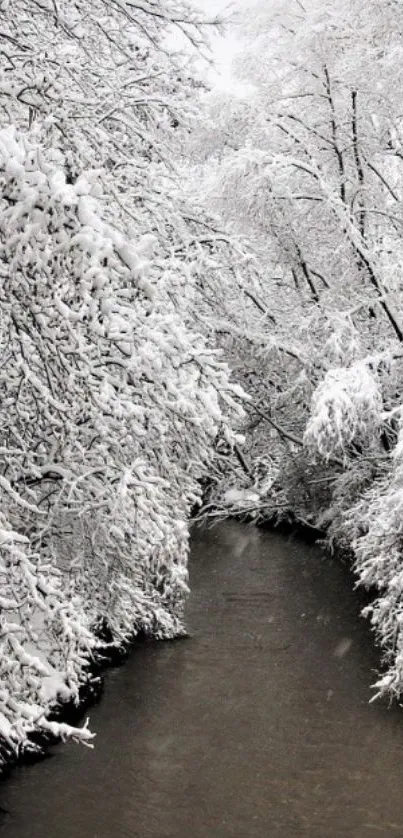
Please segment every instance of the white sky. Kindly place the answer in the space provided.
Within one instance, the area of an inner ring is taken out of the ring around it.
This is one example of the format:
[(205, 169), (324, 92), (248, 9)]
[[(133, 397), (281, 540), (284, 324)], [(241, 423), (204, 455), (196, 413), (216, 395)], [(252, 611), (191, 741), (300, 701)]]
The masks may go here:
[[(206, 71), (210, 84), (218, 89), (229, 90), (239, 95), (246, 91), (246, 87), (234, 79), (231, 69), (233, 57), (237, 51), (237, 41), (235, 33), (229, 25), (224, 36), (216, 34), (211, 36), (211, 45), (213, 52), (214, 67), (209, 71), (206, 63)], [(218, 16), (225, 16), (251, 5), (252, 0), (188, 0), (189, 4), (202, 12), (203, 16), (214, 18)], [(180, 49), (184, 46), (177, 33), (174, 37), (170, 37), (170, 45), (173, 46), (177, 44)]]
[[(230, 26), (224, 36), (215, 35), (211, 38), (215, 68), (209, 75), (210, 80), (217, 88), (234, 90), (235, 84), (231, 70), (232, 60), (237, 50), (237, 45), (236, 38)], [(201, 9), (204, 15), (214, 17), (218, 15), (226, 16), (240, 8), (249, 4), (251, 0), (189, 0), (193, 5)]]

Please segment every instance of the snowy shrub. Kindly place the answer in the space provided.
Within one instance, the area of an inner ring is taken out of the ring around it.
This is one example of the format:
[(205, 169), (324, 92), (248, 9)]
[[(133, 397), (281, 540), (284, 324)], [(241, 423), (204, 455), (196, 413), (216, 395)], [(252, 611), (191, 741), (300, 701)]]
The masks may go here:
[(336, 368), (328, 371), (323, 381), (313, 394), (311, 412), (304, 435), (304, 443), (307, 448), (318, 452), (323, 458), (327, 459), (347, 451), (353, 445), (368, 445), (378, 435), (381, 422), (382, 400), (379, 383), (364, 363), (358, 363), (348, 368)]
[[(93, 738), (86, 725), (79, 730), (66, 724), (57, 724), (48, 720), (47, 715), (55, 703), (78, 698), (84, 670), (97, 644), (81, 599), (69, 587), (62, 572), (30, 549), (28, 538), (7, 528), (7, 522), (3, 520), (0, 535), (0, 583), (1, 587), (0, 606), (1, 611), (0, 630), (1, 680), (0, 693), (0, 735), (7, 752), (16, 751), (33, 731), (89, 742)], [(2, 506), (8, 503), (2, 491)]]
[(376, 685), (379, 692), (400, 696), (403, 688), (403, 494), (403, 435), (400, 431), (397, 445), (391, 457), (386, 462), (382, 471), (355, 499), (345, 512), (342, 524), (354, 554), (355, 566), (360, 584), (377, 592), (375, 600), (365, 611), (384, 650), (388, 668)]

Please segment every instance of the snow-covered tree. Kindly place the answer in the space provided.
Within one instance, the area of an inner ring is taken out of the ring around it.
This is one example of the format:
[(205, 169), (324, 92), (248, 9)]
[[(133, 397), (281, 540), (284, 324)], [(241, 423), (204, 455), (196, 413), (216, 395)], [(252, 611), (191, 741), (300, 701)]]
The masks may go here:
[(360, 582), (377, 586), (382, 594), (373, 612), (373, 623), (390, 655), (391, 673), (381, 684), (399, 694), (403, 688), (400, 654), (400, 595), (394, 581), (403, 558), (400, 530), (395, 521), (400, 506), (397, 470), (402, 400), (403, 287), (402, 210), (402, 118), (400, 96), (403, 49), (403, 5), (393, 0), (371, 2), (339, 0), (335, 3), (282, 1), (253, 4), (239, 15), (238, 35), (241, 46), (234, 70), (243, 85), (241, 92), (215, 92), (205, 97), (205, 117), (200, 121), (198, 139), (189, 145), (193, 164), (203, 182), (206, 204), (239, 235), (249, 236), (259, 266), (257, 284), (252, 289), (241, 276), (244, 293), (252, 292), (256, 305), (236, 311), (235, 298), (227, 289), (227, 312), (232, 305), (231, 325), (218, 336), (238, 380), (249, 393), (243, 454), (247, 470), (232, 461), (232, 469), (216, 492), (214, 503), (245, 509), (260, 516), (289, 516), (328, 529), (330, 543), (341, 543), (354, 552)]
[(26, 747), (28, 734), (36, 730), (87, 739), (90, 735), (47, 720), (54, 701), (77, 700), (91, 657), (99, 646), (96, 625), (107, 625), (113, 643), (123, 643), (140, 630), (157, 637), (172, 637), (183, 631), (183, 603), (187, 588), (188, 521), (191, 509), (200, 499), (200, 480), (212, 466), (218, 439), (233, 444), (227, 418), (238, 413), (238, 394), (220, 354), (193, 325), (194, 298), (214, 260), (204, 236), (196, 236), (191, 213), (180, 190), (174, 164), (196, 87), (186, 60), (169, 55), (169, 33), (174, 25), (195, 45), (202, 41), (198, 19), (180, 1), (82, 0), (78, 2), (15, 0), (0, 6), (2, 57), (0, 137), (0, 363), (1, 423), (0, 514), (1, 644), (0, 734), (9, 748)]

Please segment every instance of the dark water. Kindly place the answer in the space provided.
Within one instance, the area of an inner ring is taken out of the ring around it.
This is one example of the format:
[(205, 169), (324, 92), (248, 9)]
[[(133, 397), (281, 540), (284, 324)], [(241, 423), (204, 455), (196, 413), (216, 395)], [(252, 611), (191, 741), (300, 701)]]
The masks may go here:
[(272, 837), (347, 838), (403, 836), (403, 710), (368, 703), (377, 658), (366, 623), (357, 616), (358, 602), (347, 570), (315, 548), (233, 522), (214, 529), (195, 532), (191, 570), (193, 593), (187, 614), (193, 638), (168, 644), (147, 644), (137, 647), (127, 665), (109, 672), (103, 701), (91, 712), (92, 727), (98, 731), (96, 751), (76, 746), (57, 746), (46, 762), (16, 770), (1, 789), (0, 803), (9, 812), (0, 816), (0, 837), (12, 838), (268, 838)]

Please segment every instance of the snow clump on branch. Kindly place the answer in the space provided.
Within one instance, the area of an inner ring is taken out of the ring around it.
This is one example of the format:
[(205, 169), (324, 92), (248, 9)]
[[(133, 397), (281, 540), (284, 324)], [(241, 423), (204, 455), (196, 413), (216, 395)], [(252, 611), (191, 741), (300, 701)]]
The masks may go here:
[(348, 368), (337, 368), (329, 370), (313, 394), (310, 414), (304, 435), (304, 445), (312, 451), (317, 451), (325, 460), (344, 453), (353, 445), (367, 446), (379, 433), (382, 415), (382, 396), (379, 383), (365, 363), (356, 363)]

